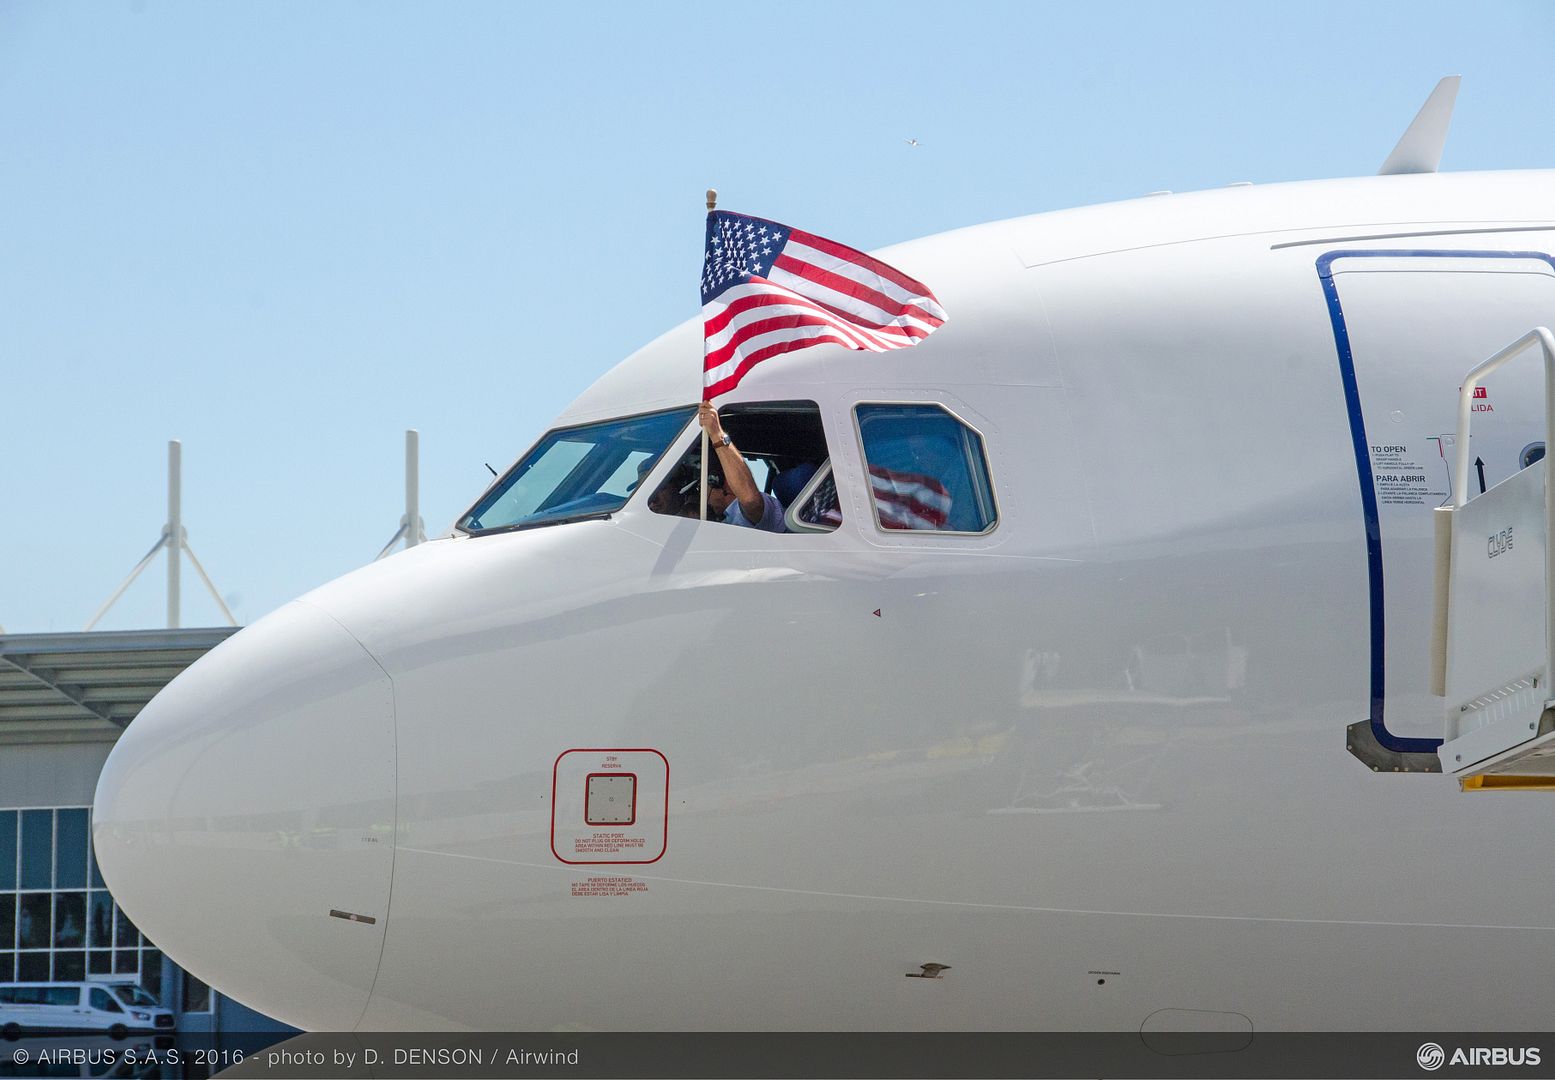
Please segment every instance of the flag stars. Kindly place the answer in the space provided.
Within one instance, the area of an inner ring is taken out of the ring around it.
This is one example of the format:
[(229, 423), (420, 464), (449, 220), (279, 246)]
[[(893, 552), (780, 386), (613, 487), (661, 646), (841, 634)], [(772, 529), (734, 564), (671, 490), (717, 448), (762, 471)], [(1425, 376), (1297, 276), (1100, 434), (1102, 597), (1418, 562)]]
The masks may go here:
[(704, 265), (703, 290), (709, 295), (718, 293), (731, 286), (746, 282), (771, 270), (777, 252), (781, 251), (788, 234), (782, 225), (720, 211), (710, 236)]

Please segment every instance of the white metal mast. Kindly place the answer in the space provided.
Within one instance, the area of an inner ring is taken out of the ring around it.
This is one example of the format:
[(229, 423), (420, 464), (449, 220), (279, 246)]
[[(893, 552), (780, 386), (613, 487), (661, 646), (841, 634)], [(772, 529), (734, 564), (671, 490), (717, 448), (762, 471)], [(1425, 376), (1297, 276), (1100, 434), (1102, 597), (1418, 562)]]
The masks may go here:
[(405, 447), (405, 511), (398, 530), (378, 554), (374, 561), (384, 558), (403, 539), (406, 550), (427, 540), (423, 521), (419, 512), (419, 432), (410, 428), (406, 432)]
[(167, 627), (174, 630), (180, 626), (181, 597), (181, 554), (187, 554), (193, 566), (230, 625), (239, 625), (189, 545), (181, 514), (181, 442), (170, 439), (168, 446), (168, 520), (158, 540), (86, 625), (83, 630), (90, 631), (153, 560), (156, 554), (165, 547), (168, 552), (167, 602)]

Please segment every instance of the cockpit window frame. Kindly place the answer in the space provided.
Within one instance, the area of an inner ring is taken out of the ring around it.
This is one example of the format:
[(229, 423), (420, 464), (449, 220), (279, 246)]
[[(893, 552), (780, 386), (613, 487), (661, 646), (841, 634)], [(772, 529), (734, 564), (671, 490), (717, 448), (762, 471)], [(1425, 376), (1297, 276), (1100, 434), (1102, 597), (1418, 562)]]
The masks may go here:
[[(997, 531), (1003, 519), (1003, 512), (999, 501), (993, 460), (988, 450), (988, 440), (983, 431), (953, 408), (941, 401), (930, 399), (866, 399), (852, 402), (848, 407), (864, 477), (864, 497), (868, 504), (877, 534), (894, 539), (906, 537), (983, 538)], [(986, 481), (986, 489), (991, 517), (988, 526), (979, 531), (927, 529), (895, 529), (885, 527), (881, 522), (878, 505), (868, 481), (870, 460), (864, 440), (859, 408), (875, 406), (885, 407), (937, 409), (955, 420), (963, 429), (963, 440), (968, 433), (975, 436)]]
[[(836, 531), (835, 525), (822, 528), (807, 524), (792, 529), (790, 511), (813, 492), (818, 483), (815, 477), (829, 474), (831, 445), (820, 405), (813, 397), (726, 401), (718, 409), (739, 455), (751, 470), (758, 490), (775, 496), (774, 482), (784, 470), (803, 464), (816, 465), (816, 474), (805, 481), (796, 500), (783, 507), (784, 532), (775, 533), (763, 528), (758, 530), (768, 537), (799, 533), (827, 533)], [(657, 490), (682, 466), (699, 464), (701, 439), (698, 423), (690, 425), (690, 437), (663, 477), (654, 474), (652, 487)], [(785, 418), (799, 431), (751, 431), (746, 424), (762, 419)], [(657, 511), (647, 508), (660, 516), (686, 519), (700, 525), (729, 526), (723, 519), (711, 515), (705, 519), (675, 511)], [(721, 474), (724, 470), (713, 451), (712, 464)], [(690, 489), (694, 495), (700, 478), (693, 475)], [(743, 440), (749, 435), (757, 448), (752, 451)]]
[(792, 502), (785, 510), (785, 524), (788, 532), (796, 534), (827, 534), (837, 532), (841, 526), (838, 524), (822, 526), (800, 520), (798, 516), (799, 511), (804, 508), (820, 486), (829, 478), (834, 478), (833, 461), (829, 458), (817, 468), (815, 473), (802, 487)]
[(560, 433), (611, 424), (618, 424), (686, 412), (686, 421), (666, 441), (666, 445), (655, 455), (642, 475), (645, 479), (652, 476), (668, 454), (680, 441), (697, 420), (696, 406), (677, 405), (669, 407), (553, 427), (546, 430), (516, 458), (511, 466), (489, 484), (456, 520), (454, 530), (469, 537), (481, 537), (590, 520), (608, 520), (634, 501), (649, 484), (639, 483), (629, 491), (620, 504), (609, 509), (591, 511), (568, 516), (475, 529), (470, 528), (468, 522), (479, 506), (495, 491), (501, 490), (542, 444)]

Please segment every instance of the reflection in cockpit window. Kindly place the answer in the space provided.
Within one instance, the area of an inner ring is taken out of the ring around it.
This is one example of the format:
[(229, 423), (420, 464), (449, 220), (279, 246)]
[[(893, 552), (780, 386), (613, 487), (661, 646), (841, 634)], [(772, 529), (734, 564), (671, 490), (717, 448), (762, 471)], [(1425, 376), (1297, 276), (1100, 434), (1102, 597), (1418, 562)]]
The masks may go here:
[(828, 526), (834, 528), (841, 524), (842, 516), (834, 476), (828, 471), (827, 475), (817, 487), (813, 496), (805, 502), (800, 513), (801, 519), (808, 524)]
[(546, 524), (611, 513), (623, 506), (645, 475), (694, 414), (695, 409), (683, 408), (664, 412), (558, 430), (547, 434), (459, 523), (460, 528), (473, 532)]
[(880, 529), (889, 530), (982, 533), (994, 527), (996, 514), (981, 435), (941, 406), (930, 404), (860, 404), (855, 411), (869, 475), (869, 490)]
[(645, 450), (634, 450), (627, 455), (615, 472), (600, 488), (601, 492), (626, 498), (634, 491), (639, 481), (651, 467), (658, 456)]
[(820, 532), (836, 530), (843, 520), (836, 485), (830, 462), (824, 464), (817, 470), (813, 469), (796, 496), (789, 512), (788, 524), (791, 532)]
[(656, 513), (671, 516), (697, 518), (699, 511), (698, 485), (699, 481), (698, 469), (694, 464), (683, 461), (670, 471), (666, 478), (651, 494), (648, 501), (649, 509)]

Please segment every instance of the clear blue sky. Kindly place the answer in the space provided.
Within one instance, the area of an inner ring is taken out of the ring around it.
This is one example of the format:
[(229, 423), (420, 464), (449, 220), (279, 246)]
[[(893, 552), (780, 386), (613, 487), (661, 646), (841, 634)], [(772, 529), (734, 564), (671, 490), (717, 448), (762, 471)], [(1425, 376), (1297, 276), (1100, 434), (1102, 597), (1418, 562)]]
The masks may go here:
[[(185, 521), (194, 548), (243, 622), (370, 559), (395, 531), (402, 508), (403, 430), (421, 430), (423, 506), (429, 532), (440, 532), (501, 470), (600, 372), (697, 309), (704, 188), (718, 186), (724, 206), (779, 219), (866, 249), (959, 226), (1144, 193), (1374, 172), (1441, 75), (1465, 76), (1443, 170), (1555, 167), (1555, 4), (1545, 2), (1218, 4), (836, 4), (202, 3), (155, 0), (0, 0), (0, 624), (12, 632), (79, 629), (156, 538), (164, 520), (166, 440), (183, 440)], [(103, 628), (162, 626), (164, 571), (155, 566), (120, 603)], [(184, 625), (220, 621), (186, 566)]]

